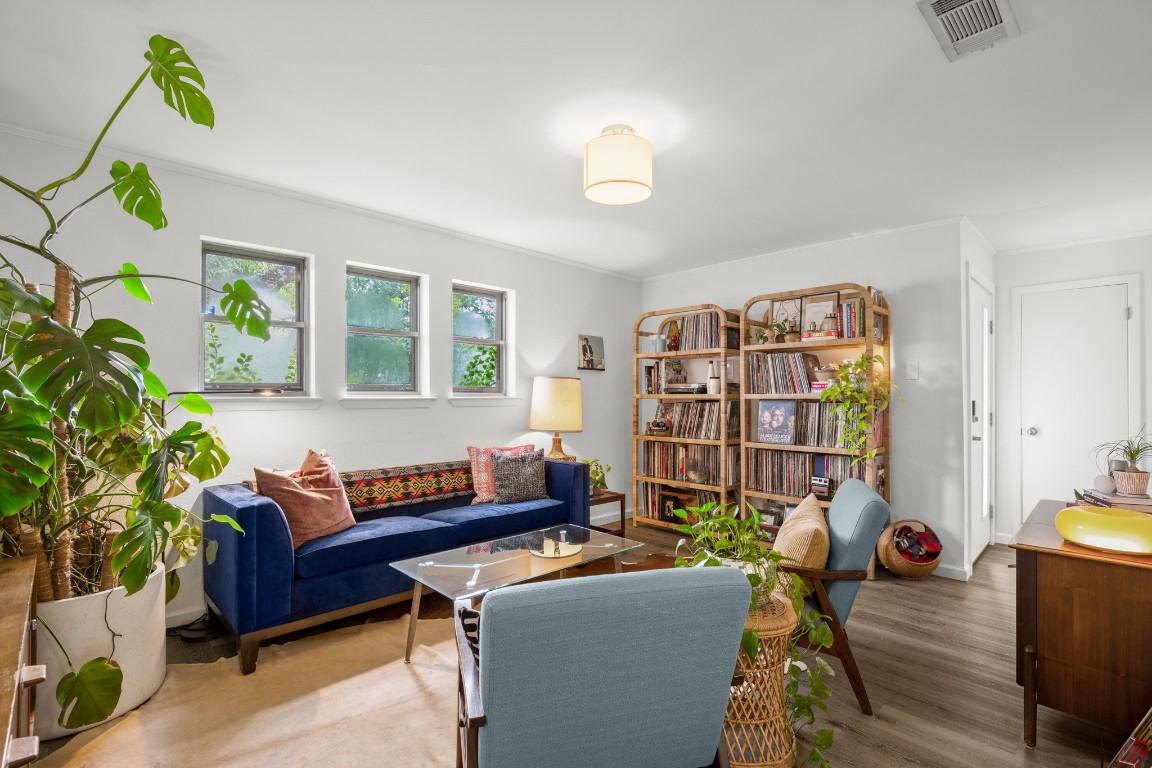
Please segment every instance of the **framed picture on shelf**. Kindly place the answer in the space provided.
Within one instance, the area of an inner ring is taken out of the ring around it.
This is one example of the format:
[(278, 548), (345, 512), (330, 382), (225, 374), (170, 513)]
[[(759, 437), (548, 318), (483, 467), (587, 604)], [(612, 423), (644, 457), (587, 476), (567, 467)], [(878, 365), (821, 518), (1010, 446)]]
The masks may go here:
[[(839, 298), (839, 292), (830, 292), (830, 293), (805, 296), (802, 302), (802, 321), (801, 330), (802, 338), (806, 338), (808, 334), (830, 332), (832, 339), (837, 336), (835, 319)], [(825, 321), (830, 314), (833, 319), (830, 329), (824, 329)]]
[(688, 493), (665, 489), (660, 492), (659, 499), (659, 518), (667, 522), (684, 522), (671, 512), (675, 509), (686, 509), (690, 506), (697, 506), (697, 500), (695, 494)]
[(578, 370), (588, 370), (605, 371), (605, 366), (603, 337), (580, 334), (578, 338)]
[(796, 402), (791, 400), (763, 400), (759, 402), (757, 434), (757, 442), (784, 445), (790, 445), (795, 443), (796, 433)]
[(786, 329), (794, 327), (798, 330), (802, 328), (801, 321), (802, 300), (799, 298), (792, 298), (790, 299), (779, 299), (772, 302), (770, 316), (772, 320), (783, 324)]

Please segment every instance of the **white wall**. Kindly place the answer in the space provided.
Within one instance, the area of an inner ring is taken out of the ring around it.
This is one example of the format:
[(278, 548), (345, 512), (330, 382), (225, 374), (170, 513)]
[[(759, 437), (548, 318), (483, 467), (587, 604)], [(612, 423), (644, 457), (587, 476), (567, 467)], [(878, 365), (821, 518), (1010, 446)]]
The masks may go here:
[[(997, 255), (995, 262), (995, 279), (997, 286), (997, 316), (1001, 329), (1010, 329), (1012, 320), (1011, 292), (1012, 288), (1128, 274), (1140, 275), (1143, 304), (1134, 315), (1142, 337), (1142, 359), (1140, 365), (1143, 384), (1140, 405), (1141, 416), (1147, 420), (1152, 393), (1152, 315), (1147, 310), (1152, 280), (1152, 233), (1093, 243), (1051, 248), (1023, 253)], [(1020, 382), (1014, 379), (1012, 361), (1015, 354), (1010, 333), (998, 333), (996, 347), (998, 375), (997, 398), (999, 410), (996, 428), (999, 457), (995, 507), (1006, 514), (997, 514), (996, 527), (998, 541), (1007, 541), (1016, 533), (1021, 521), (1032, 509), (1022, 509), (1020, 481), (1021, 424), (1017, 398)], [(1069, 371), (1084, 369), (1083, 359), (1091, 359), (1090, 350), (1068, 350)], [(1070, 318), (1070, 322), (1085, 322), (1086, 318)], [(1086, 486), (1092, 478), (1082, 478), (1081, 482)]]
[[(943, 562), (938, 574), (965, 579), (964, 453), (961, 326), (962, 309), (961, 222), (954, 221), (770, 254), (648, 280), (643, 285), (644, 311), (706, 302), (739, 309), (754, 295), (842, 282), (854, 282), (883, 289), (892, 309), (892, 372), (904, 404), (893, 403), (891, 417), (892, 454), (890, 468), (893, 515), (926, 521), (939, 535), (943, 545)], [(919, 364), (919, 379), (907, 381), (904, 366), (910, 362)]]
[[(597, 457), (614, 466), (612, 484), (623, 490), (630, 460), (631, 326), (640, 309), (640, 282), (357, 211), (149, 165), (162, 191), (170, 227), (157, 232), (116, 209), (111, 195), (80, 215), (56, 241), (55, 250), (87, 276), (114, 273), (123, 261), (132, 261), (143, 271), (200, 279), (200, 237), (205, 236), (311, 253), (314, 396), (321, 400), (308, 410), (283, 407), (256, 411), (219, 410), (208, 422), (219, 428), (233, 460), (218, 483), (250, 479), (253, 466), (298, 467), (308, 448), (327, 448), (341, 470), (465, 458), (468, 444), (492, 445), (526, 441), (549, 447), (550, 435), (527, 432), (532, 375), (578, 376), (583, 379), (584, 432), (565, 436), (565, 450), (582, 458)], [(428, 274), (430, 287), (431, 389), (437, 399), (430, 407), (351, 410), (342, 407), (344, 358), (344, 270), (347, 260)], [(496, 407), (459, 407), (451, 404), (451, 281), (455, 278), (516, 291), (516, 389), (519, 397)], [(100, 294), (98, 314), (122, 318), (145, 333), (155, 370), (173, 391), (199, 389), (199, 291), (192, 286), (149, 280), (155, 303), (151, 307), (127, 298), (118, 286)], [(75, 169), (82, 153), (48, 142), (0, 133), (0, 167), (5, 175), (27, 185), (46, 183)], [(4, 233), (39, 239), (38, 212), (0, 189), (0, 218)], [(605, 337), (606, 372), (576, 371), (578, 333)], [(83, 186), (86, 195), (104, 183), (112, 157), (98, 156)], [(180, 500), (191, 505), (199, 490), (193, 489)], [(186, 579), (186, 593), (199, 593), (198, 585)], [(49, 282), (46, 271), (28, 277)]]

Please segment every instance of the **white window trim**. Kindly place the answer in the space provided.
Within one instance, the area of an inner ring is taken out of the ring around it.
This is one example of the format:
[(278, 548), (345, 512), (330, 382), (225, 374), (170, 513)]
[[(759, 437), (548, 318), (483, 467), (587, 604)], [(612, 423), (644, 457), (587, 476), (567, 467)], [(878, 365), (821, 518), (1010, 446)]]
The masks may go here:
[(459, 392), (455, 390), (453, 378), (451, 344), (455, 342), (456, 338), (450, 326), (448, 381), (449, 401), (455, 406), (495, 406), (497, 401), (518, 399), (516, 381), (516, 303), (514, 290), (491, 285), (458, 280), (453, 280), (451, 284), (452, 293), (458, 290), (501, 294), (503, 298), (503, 392)]
[[(206, 249), (230, 251), (255, 258), (266, 257), (275, 260), (300, 260), (301, 282), (299, 294), (301, 323), (300, 334), (301, 351), (297, 361), (301, 390), (291, 390), (271, 396), (261, 392), (259, 387), (252, 390), (210, 388), (205, 380), (203, 294), (197, 297), (198, 318), (199, 356), (197, 377), (200, 384), (200, 392), (214, 404), (220, 404), (219, 410), (275, 410), (281, 407), (288, 409), (308, 409), (318, 407), (321, 400), (310, 396), (315, 391), (314, 368), (311, 363), (315, 347), (315, 324), (311, 320), (311, 309), (314, 305), (314, 255), (309, 253), (206, 236), (200, 236), (200, 250), (199, 279), (204, 280), (204, 253)], [(233, 407), (233, 402), (250, 400), (260, 404), (251, 408)], [(295, 405), (277, 406), (290, 401)]]
[[(415, 390), (357, 389), (347, 389), (347, 357), (345, 345), (343, 382), (344, 394), (339, 400), (342, 407), (354, 409), (380, 407), (426, 407), (419, 402), (430, 397), (432, 402), (436, 400), (431, 395), (430, 348), (429, 275), (395, 268), (387, 268), (363, 262), (348, 261), (345, 266), (344, 281), (350, 271), (362, 272), (385, 279), (398, 278), (415, 280), (417, 292), (414, 298), (416, 305), (416, 386)], [(347, 344), (347, 308), (345, 303), (344, 339)], [(393, 405), (386, 405), (386, 401), (395, 401)]]

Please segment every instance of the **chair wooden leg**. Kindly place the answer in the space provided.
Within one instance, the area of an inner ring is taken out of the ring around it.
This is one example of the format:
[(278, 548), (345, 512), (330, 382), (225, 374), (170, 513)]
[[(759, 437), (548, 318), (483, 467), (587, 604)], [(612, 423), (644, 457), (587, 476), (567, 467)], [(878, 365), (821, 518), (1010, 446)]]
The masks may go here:
[(240, 636), (237, 641), (238, 645), (239, 657), (242, 674), (247, 675), (255, 671), (259, 649), (259, 641), (245, 636)]
[(867, 715), (873, 714), (865, 687), (846, 634), (835, 615), (827, 617), (827, 623), (833, 635), (835, 655), (841, 660), (846, 674), (863, 713)]

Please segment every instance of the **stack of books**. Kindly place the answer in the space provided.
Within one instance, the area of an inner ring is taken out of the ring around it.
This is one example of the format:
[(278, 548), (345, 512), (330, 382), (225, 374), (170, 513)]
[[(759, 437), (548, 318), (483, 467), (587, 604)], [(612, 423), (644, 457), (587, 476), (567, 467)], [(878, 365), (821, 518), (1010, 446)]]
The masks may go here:
[(1133, 496), (1103, 493), (1094, 489), (1087, 489), (1079, 494), (1079, 499), (1091, 506), (1111, 507), (1146, 512), (1152, 514), (1152, 497), (1146, 494), (1139, 496)]

